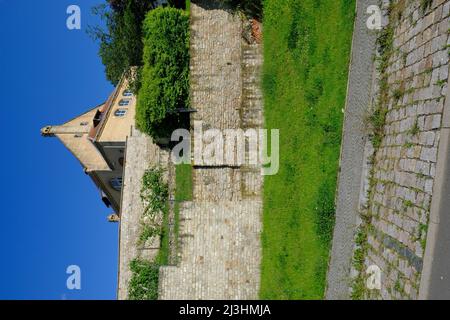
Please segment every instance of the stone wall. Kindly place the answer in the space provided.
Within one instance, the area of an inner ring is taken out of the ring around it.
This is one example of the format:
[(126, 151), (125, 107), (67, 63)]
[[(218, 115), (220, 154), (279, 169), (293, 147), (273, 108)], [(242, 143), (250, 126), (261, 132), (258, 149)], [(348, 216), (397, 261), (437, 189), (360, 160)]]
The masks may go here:
[(138, 246), (138, 241), (141, 230), (141, 219), (144, 210), (140, 195), (143, 174), (148, 168), (159, 165), (167, 167), (169, 153), (152, 142), (151, 138), (135, 129), (131, 127), (131, 134), (127, 139), (122, 190), (121, 215), (119, 231), (119, 261), (118, 284), (118, 292), (117, 296), (119, 300), (124, 300), (128, 298), (128, 284), (131, 277), (130, 262), (136, 258), (141, 258), (152, 261), (158, 253), (160, 246), (159, 241)]
[(442, 116), (448, 82), (449, 66), (449, 21), (450, 1), (446, 0), (423, 1), (415, 0), (394, 0), (391, 5), (389, 24), (393, 29), (393, 48), (386, 71), (388, 102), (383, 106), (387, 111), (381, 144), (375, 151), (370, 181), (370, 194), (365, 214), (367, 223), (363, 226), (368, 238), (365, 247), (364, 270), (373, 265), (380, 267), (382, 276), (381, 290), (365, 290), (364, 298), (399, 299), (417, 299), (424, 254), (439, 144)]

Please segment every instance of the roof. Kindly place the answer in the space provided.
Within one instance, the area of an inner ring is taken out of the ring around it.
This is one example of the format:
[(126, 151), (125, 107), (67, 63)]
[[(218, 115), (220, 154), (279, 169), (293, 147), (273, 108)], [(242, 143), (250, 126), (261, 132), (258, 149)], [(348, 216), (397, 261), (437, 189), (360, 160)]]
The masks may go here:
[(124, 76), (123, 76), (108, 99), (100, 109), (99, 109), (101, 113), (101, 119), (98, 125), (92, 127), (89, 133), (89, 138), (93, 141), (98, 141), (100, 137), (106, 122), (115, 100), (122, 85), (124, 80)]
[(89, 131), (92, 126), (92, 121), (94, 116), (98, 110), (104, 108), (104, 103), (71, 120), (59, 126), (48, 126), (42, 129), (42, 134), (46, 136), (56, 136), (75, 157), (76, 157), (87, 172), (98, 170), (103, 171), (109, 171), (111, 170), (104, 158), (90, 139), (88, 139)]

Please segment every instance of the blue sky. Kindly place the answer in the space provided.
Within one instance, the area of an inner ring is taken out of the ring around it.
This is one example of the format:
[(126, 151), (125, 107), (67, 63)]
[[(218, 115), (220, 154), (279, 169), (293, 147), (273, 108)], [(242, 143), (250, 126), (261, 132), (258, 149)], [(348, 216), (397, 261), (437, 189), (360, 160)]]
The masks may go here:
[[(104, 74), (104, 69), (97, 54), (98, 45), (92, 41), (86, 33), (86, 25), (99, 23), (91, 13), (91, 7), (105, 0), (0, 0), (0, 88), (3, 99), (2, 144), (1, 165), (5, 174), (2, 186), (2, 204), (0, 228), (0, 299), (114, 299), (116, 295), (118, 252), (118, 225), (107, 222), (106, 217), (111, 211), (102, 204), (95, 186), (83, 172), (81, 166), (56, 138), (42, 138), (38, 129), (48, 124), (60, 124), (106, 100), (112, 89)], [(82, 13), (82, 30), (68, 30), (66, 26), (66, 9), (71, 4), (79, 5)], [(81, 267), (81, 290), (73, 291), (66, 289), (66, 267), (73, 264)]]

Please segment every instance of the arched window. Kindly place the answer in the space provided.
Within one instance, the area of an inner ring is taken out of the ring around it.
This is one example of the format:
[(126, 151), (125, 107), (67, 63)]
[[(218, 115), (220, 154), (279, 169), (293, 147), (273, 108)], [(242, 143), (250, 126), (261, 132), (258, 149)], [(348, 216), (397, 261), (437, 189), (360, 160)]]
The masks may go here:
[(126, 115), (127, 111), (127, 109), (117, 109), (114, 113), (114, 115), (118, 117), (122, 117)]
[(115, 177), (117, 178), (113, 178), (110, 180), (110, 184), (113, 189), (117, 191), (121, 191), (122, 185), (122, 178), (120, 177)]
[(121, 99), (119, 102), (119, 106), (128, 106), (130, 102), (130, 99)]
[(133, 95), (133, 93), (129, 90), (124, 90), (123, 92), (123, 96), (128, 97), (134, 96)]

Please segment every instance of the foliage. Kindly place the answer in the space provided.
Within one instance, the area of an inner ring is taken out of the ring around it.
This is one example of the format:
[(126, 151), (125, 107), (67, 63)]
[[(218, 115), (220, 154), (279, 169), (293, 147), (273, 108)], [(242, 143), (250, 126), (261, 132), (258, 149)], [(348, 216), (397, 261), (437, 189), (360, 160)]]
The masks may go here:
[[(393, 48), (393, 27), (390, 24), (379, 33), (376, 42), (379, 56), (378, 58), (378, 71), (382, 77), (379, 82), (380, 90), (379, 97), (372, 114), (370, 115), (369, 120), (372, 126), (372, 134), (371, 138), (374, 148), (377, 149), (380, 147), (384, 133), (384, 128), (387, 112), (387, 106), (389, 98), (389, 90), (386, 70), (389, 64), (389, 60), (392, 54)], [(403, 89), (399, 88), (392, 93), (393, 98), (398, 101), (404, 93)]]
[(171, 125), (176, 127), (179, 120), (176, 115), (177, 109), (182, 109), (189, 106), (189, 15), (184, 11), (172, 8), (158, 8), (148, 13), (144, 23), (144, 66), (142, 72), (141, 86), (139, 90), (136, 111), (136, 125), (142, 131), (154, 137), (166, 136), (168, 132), (172, 131)]
[(150, 238), (161, 235), (162, 229), (160, 218), (160, 214), (167, 215), (168, 185), (163, 180), (163, 170), (159, 168), (149, 168), (144, 174), (142, 180), (142, 185), (140, 193), (140, 196), (144, 206), (144, 210), (141, 225), (141, 232), (138, 241), (138, 245), (142, 245)]
[(147, 240), (151, 238), (159, 235), (160, 231), (161, 228), (152, 224), (142, 223), (141, 226), (141, 230), (138, 241), (137, 245), (143, 245)]
[(159, 168), (149, 168), (144, 174), (142, 180), (142, 185), (140, 194), (141, 198), (145, 205), (144, 215), (153, 215), (162, 212), (166, 209), (168, 197), (168, 185), (163, 180), (163, 170)]
[(382, 30), (377, 38), (376, 42), (378, 50), (380, 64), (379, 65), (379, 72), (383, 74), (389, 63), (389, 57), (391, 56), (393, 47), (394, 32), (392, 26), (389, 25)]
[(88, 31), (93, 38), (100, 42), (99, 54), (105, 67), (106, 78), (113, 84), (117, 85), (123, 73), (128, 71), (133, 66), (141, 66), (143, 49), (142, 38), (142, 22), (147, 11), (152, 9), (155, 1), (141, 0), (110, 0), (107, 5), (101, 5), (93, 8), (94, 14), (99, 15), (101, 19), (105, 22), (106, 29), (97, 26), (88, 28)]
[[(167, 264), (168, 258), (168, 217), (167, 212), (168, 190), (168, 185), (163, 180), (163, 170), (159, 168), (149, 168), (144, 174), (142, 180), (142, 185), (140, 193), (141, 198), (144, 204), (144, 211), (141, 224), (141, 231), (138, 241), (138, 245), (144, 244), (148, 239), (159, 235), (161, 239), (161, 247), (155, 260), (151, 262), (141, 259), (134, 259), (130, 264), (130, 268), (132, 275), (129, 284), (128, 292), (130, 300), (154, 300), (158, 298), (158, 288), (159, 266)], [(159, 213), (163, 215), (162, 225), (158, 220)]]
[(414, 136), (418, 134), (420, 132), (420, 128), (418, 122), (418, 120), (417, 117), (413, 125), (409, 131), (410, 134)]
[(381, 144), (381, 141), (384, 134), (384, 126), (387, 113), (387, 109), (381, 106), (377, 106), (374, 111), (369, 118), (372, 125), (373, 132), (372, 137), (372, 143), (375, 149), (378, 149)]
[(421, 0), (420, 3), (420, 7), (421, 11), (423, 14), (426, 13), (427, 10), (432, 6), (433, 0)]
[(133, 259), (130, 264), (130, 268), (132, 275), (129, 283), (128, 292), (130, 300), (156, 300), (158, 297), (159, 268), (159, 265), (155, 263), (140, 259)]
[(324, 296), (331, 235), (334, 223), (334, 202), (339, 160), (343, 115), (342, 110), (345, 104), (348, 71), (355, 7), (355, 0), (318, 1), (314, 0), (264, 0), (264, 52), (263, 83), (265, 123), (268, 129), (280, 129), (280, 169), (278, 175), (265, 177), (262, 245), (263, 249), (260, 299), (320, 299)]
[(351, 296), (352, 300), (359, 300), (364, 299), (366, 292), (364, 268), (364, 263), (365, 259), (368, 249), (368, 238), (370, 222), (370, 218), (366, 216), (361, 216), (362, 221), (355, 239), (356, 248), (353, 253), (352, 263), (353, 267), (358, 274), (352, 281), (352, 291)]
[[(107, 0), (107, 4), (99, 5), (93, 8), (93, 12), (101, 18), (104, 22), (105, 28), (97, 26), (88, 28), (88, 33), (96, 40), (100, 42), (99, 54), (105, 67), (105, 71), (107, 79), (116, 86), (124, 72), (129, 72), (130, 67), (139, 67), (143, 65), (142, 57), (143, 53), (143, 49), (142, 36), (143, 36), (142, 25), (147, 12), (155, 8), (157, 0)], [(185, 8), (186, 5), (184, 0), (169, 0), (168, 5), (178, 8)], [(137, 81), (132, 89), (136, 91), (140, 85)]]

